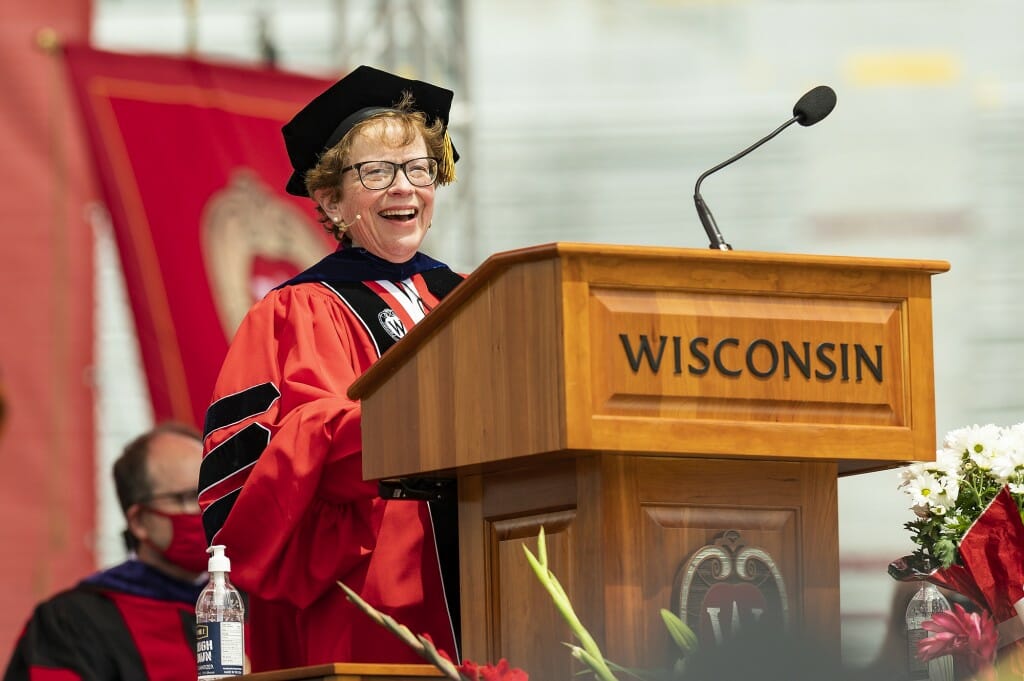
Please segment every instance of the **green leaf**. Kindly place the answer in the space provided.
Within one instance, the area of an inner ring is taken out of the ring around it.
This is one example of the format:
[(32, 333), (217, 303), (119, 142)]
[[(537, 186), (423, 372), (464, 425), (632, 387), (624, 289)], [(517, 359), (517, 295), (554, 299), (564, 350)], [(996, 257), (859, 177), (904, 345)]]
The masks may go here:
[(956, 545), (951, 541), (947, 539), (936, 541), (932, 548), (935, 558), (939, 561), (943, 568), (947, 568), (955, 562), (957, 553)]

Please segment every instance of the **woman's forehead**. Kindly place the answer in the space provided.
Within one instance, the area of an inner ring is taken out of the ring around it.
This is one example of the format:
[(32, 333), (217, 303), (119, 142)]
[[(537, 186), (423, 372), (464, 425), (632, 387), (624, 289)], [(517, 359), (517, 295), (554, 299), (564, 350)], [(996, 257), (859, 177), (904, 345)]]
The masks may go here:
[(359, 155), (369, 152), (406, 150), (411, 149), (426, 152), (426, 144), (421, 133), (414, 128), (408, 128), (394, 121), (386, 120), (375, 121), (359, 130), (353, 139), (351, 150), (353, 156)]

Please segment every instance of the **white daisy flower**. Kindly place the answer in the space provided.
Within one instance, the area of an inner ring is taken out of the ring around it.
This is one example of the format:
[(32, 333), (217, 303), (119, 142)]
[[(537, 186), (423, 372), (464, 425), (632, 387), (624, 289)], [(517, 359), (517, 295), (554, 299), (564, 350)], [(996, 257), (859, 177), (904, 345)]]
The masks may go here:
[(932, 472), (927, 470), (922, 470), (919, 474), (908, 480), (905, 484), (905, 491), (911, 496), (914, 506), (925, 506), (931, 509), (937, 506), (947, 506), (951, 504), (951, 500), (943, 481)]
[(969, 458), (981, 469), (986, 471), (991, 469), (992, 459), (996, 454), (1003, 429), (992, 424), (981, 426), (975, 425), (951, 431), (946, 437), (944, 446), (962, 452), (966, 452)]
[(1000, 484), (1004, 484), (1012, 477), (1024, 470), (1024, 451), (1009, 449), (1001, 452), (992, 459), (992, 464), (991, 471), (993, 475)]
[(951, 476), (956, 476), (960, 474), (960, 470), (963, 460), (962, 452), (951, 448), (941, 448), (936, 453), (936, 457), (935, 468), (942, 471)]

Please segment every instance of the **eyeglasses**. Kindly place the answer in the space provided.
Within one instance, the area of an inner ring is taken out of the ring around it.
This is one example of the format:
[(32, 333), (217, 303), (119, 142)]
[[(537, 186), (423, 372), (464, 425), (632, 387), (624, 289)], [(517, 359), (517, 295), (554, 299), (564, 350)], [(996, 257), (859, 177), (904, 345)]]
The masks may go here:
[(198, 492), (195, 488), (186, 490), (153, 494), (140, 500), (139, 503), (145, 504), (164, 499), (169, 499), (176, 503), (180, 508), (192, 507), (198, 504)]
[(366, 188), (372, 190), (384, 190), (391, 186), (395, 179), (398, 167), (402, 169), (410, 184), (420, 187), (428, 186), (434, 183), (437, 177), (438, 169), (437, 159), (430, 157), (412, 159), (401, 164), (388, 161), (368, 161), (354, 164), (341, 168), (342, 173), (352, 170), (357, 170), (362, 185)]

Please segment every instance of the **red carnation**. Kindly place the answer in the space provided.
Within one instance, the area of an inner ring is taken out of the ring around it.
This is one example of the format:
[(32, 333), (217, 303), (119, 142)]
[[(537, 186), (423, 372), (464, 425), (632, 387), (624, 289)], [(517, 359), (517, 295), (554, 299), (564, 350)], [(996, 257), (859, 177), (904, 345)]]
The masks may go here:
[(529, 681), (527, 673), (521, 669), (510, 667), (506, 659), (502, 658), (497, 665), (488, 665), (480, 666), (469, 660), (465, 660), (458, 668), (460, 674), (470, 681)]
[(953, 655), (963, 661), (970, 676), (987, 671), (992, 668), (998, 644), (998, 634), (994, 621), (987, 613), (968, 613), (960, 604), (954, 604), (951, 611), (935, 613), (930, 620), (923, 623), (922, 627), (932, 634), (918, 642), (918, 657), (925, 662), (946, 655)]

